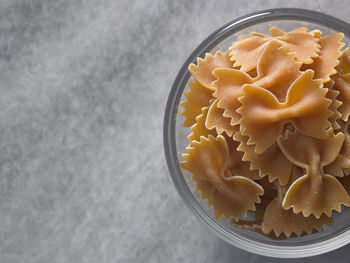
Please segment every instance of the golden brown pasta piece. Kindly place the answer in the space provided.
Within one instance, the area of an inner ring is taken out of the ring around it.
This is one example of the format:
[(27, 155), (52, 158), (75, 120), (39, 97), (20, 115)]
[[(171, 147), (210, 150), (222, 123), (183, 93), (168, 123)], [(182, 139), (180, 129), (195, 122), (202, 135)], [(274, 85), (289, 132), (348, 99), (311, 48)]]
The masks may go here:
[(341, 48), (345, 45), (341, 41), (345, 35), (342, 33), (337, 33), (321, 38), (319, 42), (321, 49), (318, 57), (314, 58), (313, 63), (309, 65), (304, 64), (302, 67), (302, 70), (311, 69), (315, 72), (313, 77), (316, 79), (322, 79), (323, 83), (330, 81), (330, 76), (335, 74), (338, 72), (334, 69), (339, 63), (339, 59), (342, 55)]
[(234, 134), (233, 138), (241, 143), (237, 149), (237, 150), (242, 151), (244, 154), (242, 158), (243, 161), (250, 161), (250, 169), (254, 170), (258, 170), (261, 177), (268, 175), (270, 183), (271, 182), (278, 180), (281, 185), (285, 185), (289, 182), (290, 175), (292, 168), (292, 164), (284, 155), (281, 151), (277, 143), (275, 143), (268, 149), (264, 153), (260, 154), (255, 154), (253, 145), (248, 145), (247, 142), (249, 138), (243, 135), (239, 132)]
[[(338, 108), (343, 104), (337, 98), (339, 95), (339, 91), (333, 89), (329, 89), (329, 90), (326, 95), (326, 97), (332, 101), (331, 105), (329, 106), (329, 110), (333, 113), (329, 120), (334, 130), (337, 130), (341, 128), (341, 127), (338, 122), (341, 119), (342, 115), (338, 110)], [(326, 83), (334, 83), (333, 79)]]
[[(260, 185), (245, 177), (239, 176), (226, 176), (231, 173), (227, 168), (229, 157), (229, 152), (226, 140), (223, 136), (219, 135), (216, 138), (209, 134), (208, 138), (200, 137), (200, 141), (193, 141), (191, 147), (187, 147), (188, 154), (182, 154), (185, 161), (181, 163), (182, 168), (190, 172), (199, 180), (210, 182), (214, 188), (212, 192), (212, 201), (214, 208), (215, 217), (218, 221), (223, 215), (228, 221), (231, 216), (238, 221), (238, 217), (247, 215), (248, 210), (255, 211), (255, 204), (260, 202), (259, 196), (264, 194), (264, 190)], [(211, 188), (206, 185), (205, 189), (206, 193), (204, 196), (208, 196), (208, 188), (211, 192)]]
[(333, 175), (338, 177), (342, 177), (346, 174), (343, 172), (350, 168), (350, 145), (349, 122), (345, 123), (343, 121), (341, 126), (342, 126), (340, 130), (344, 135), (344, 141), (341, 149), (339, 154), (335, 160), (330, 164), (329, 165), (324, 167), (324, 169), (325, 173)]
[(228, 149), (226, 141), (224, 137), (220, 135), (216, 137), (209, 135), (208, 138), (201, 136), (199, 141), (192, 141), (191, 146), (186, 148), (187, 154), (182, 155), (185, 161), (181, 163), (181, 167), (192, 173), (193, 175), (202, 180), (211, 181), (217, 177), (215, 176), (219, 176), (223, 177), (223, 175), (228, 163)]
[(231, 144), (229, 156), (228, 168), (233, 176), (241, 176), (246, 177), (252, 180), (256, 180), (261, 178), (258, 171), (256, 170), (251, 170), (250, 167), (250, 163), (247, 161), (243, 160), (243, 153), (239, 151), (238, 151), (237, 147), (239, 146), (239, 142), (233, 141), (229, 144)]
[(278, 47), (278, 42), (273, 40), (269, 42), (269, 43), (262, 54), (258, 62), (257, 73), (257, 77), (253, 79), (252, 83), (246, 83), (256, 86), (269, 90), (271, 92), (277, 97), (279, 101), (284, 102), (289, 88), (298, 77), (299, 77), (301, 73), (300, 71), (301, 63), (295, 61), (293, 56), (287, 54), (285, 47)]
[(232, 126), (231, 123), (231, 119), (223, 116), (224, 110), (222, 109), (217, 107), (218, 101), (220, 100), (216, 99), (212, 103), (209, 108), (208, 114), (206, 119), (205, 126), (210, 130), (215, 129), (218, 134), (222, 134), (224, 131), (230, 138), (233, 134), (233, 133), (239, 130), (239, 126)]
[[(256, 204), (256, 209), (254, 212), (254, 218), (250, 220), (246, 219), (240, 219), (236, 221), (232, 219), (231, 223), (235, 226), (239, 228), (248, 230), (256, 232), (262, 234), (261, 224), (263, 219), (264, 212), (266, 208), (266, 207), (271, 200), (272, 199), (268, 196), (271, 194), (266, 195), (266, 192), (270, 192), (272, 190), (268, 189), (264, 189), (264, 193), (265, 194), (260, 197), (261, 201), (260, 203)], [(272, 195), (275, 196), (275, 195), (276, 194)]]
[(338, 91), (339, 91), (339, 93), (338, 100), (342, 102), (342, 104), (338, 109), (338, 111), (342, 114), (342, 118), (344, 121), (348, 121), (350, 113), (350, 74), (348, 74), (341, 77), (338, 75), (334, 76), (334, 78), (333, 78), (335, 82), (334, 89)]
[(210, 181), (202, 180), (198, 177), (194, 175), (190, 179), (196, 183), (194, 189), (195, 191), (199, 191), (200, 193), (200, 200), (207, 200), (207, 207), (213, 205), (213, 195), (214, 187), (212, 183)]
[(282, 48), (278, 48), (277, 41), (270, 41), (263, 53), (259, 61), (257, 69), (257, 75), (254, 79), (246, 73), (233, 69), (218, 69), (214, 70), (213, 75), (218, 79), (211, 84), (216, 90), (213, 95), (219, 99), (218, 108), (221, 108), (225, 110), (223, 114), (226, 117), (231, 118), (231, 126), (237, 125), (240, 118), (240, 115), (236, 112), (240, 105), (237, 98), (243, 95), (242, 86), (246, 84), (251, 84), (271, 91), (280, 101), (284, 101), (289, 87), (300, 74), (299, 68), (302, 64), (294, 62), (294, 58), (285, 53)]
[(205, 123), (207, 118), (208, 112), (209, 107), (203, 107), (201, 111), (201, 114), (196, 117), (196, 122), (191, 128), (192, 132), (188, 137), (189, 141), (191, 142), (195, 140), (198, 141), (200, 140), (200, 136), (209, 137), (207, 136), (212, 135), (216, 137), (218, 135), (216, 131), (214, 130), (210, 130), (206, 128)]
[(219, 100), (218, 105), (219, 108), (224, 109), (223, 116), (231, 119), (231, 126), (237, 125), (240, 117), (236, 112), (240, 105), (237, 99), (239, 97), (243, 94), (241, 88), (244, 84), (252, 82), (249, 75), (234, 69), (216, 69), (213, 73), (218, 79), (211, 84), (216, 89), (215, 93), (215, 97)]
[(214, 56), (208, 53), (206, 54), (204, 59), (198, 58), (197, 61), (197, 65), (193, 64), (193, 63), (189, 65), (189, 71), (191, 74), (200, 84), (209, 89), (212, 90), (212, 88), (210, 85), (215, 79), (215, 78), (212, 74), (213, 70), (217, 68), (232, 68), (233, 66), (228, 55), (226, 53), (222, 53), (218, 50)]
[(334, 87), (334, 89), (339, 91), (340, 93), (338, 97), (338, 98), (342, 103), (343, 104), (339, 107), (339, 111), (342, 115), (342, 120), (347, 121), (349, 117), (350, 113), (350, 69), (349, 65), (350, 59), (350, 50), (348, 47), (343, 53), (342, 57), (340, 59), (340, 63), (338, 67), (337, 68), (338, 72), (333, 78), (335, 82)]
[(325, 97), (328, 89), (322, 88), (321, 80), (313, 80), (313, 71), (307, 70), (293, 83), (288, 92), (286, 103), (280, 103), (274, 95), (267, 90), (249, 85), (243, 86), (244, 95), (238, 99), (242, 105), (236, 112), (242, 116), (240, 122), (240, 131), (242, 135), (249, 136), (248, 145), (255, 144), (255, 152), (258, 154), (265, 152), (270, 146), (274, 144), (283, 131), (283, 126), (287, 123), (292, 123), (297, 130), (306, 135), (322, 139), (327, 138), (327, 134), (326, 130), (330, 125), (328, 119), (333, 113), (327, 109), (332, 102)]
[(319, 218), (314, 217), (316, 216), (310, 215), (309, 217), (305, 217), (301, 214), (295, 214), (292, 209), (287, 210), (283, 209), (282, 204), (283, 199), (286, 189), (286, 187), (281, 186), (278, 184), (275, 185), (278, 190), (278, 194), (276, 198), (270, 202), (265, 211), (264, 218), (262, 224), (262, 232), (267, 235), (272, 232), (278, 237), (283, 233), (288, 239), (294, 232), (297, 236), (301, 236), (305, 232), (310, 235), (314, 230), (319, 231), (323, 231), (323, 224), (331, 225), (333, 221), (331, 217), (327, 217), (326, 215), (323, 215)]
[(285, 46), (288, 53), (293, 53), (297, 61), (301, 62), (304, 64), (309, 64), (313, 63), (313, 58), (318, 57), (318, 53), (320, 52), (320, 46), (318, 43), (319, 39), (315, 37), (313, 33), (310, 33), (306, 31), (296, 29), (287, 33), (283, 35), (278, 36), (274, 39), (277, 39), (281, 45)]
[(247, 72), (255, 68), (257, 65), (258, 60), (271, 37), (266, 36), (254, 35), (250, 35), (249, 37), (245, 37), (233, 43), (233, 44), (229, 49), (229, 55), (232, 62), (234, 62), (233, 67), (240, 67), (241, 71)]
[(242, 105), (237, 111), (242, 117), (239, 122), (242, 135), (249, 136), (248, 145), (255, 144), (255, 152), (258, 154), (265, 152), (277, 139), (283, 131), (283, 126), (287, 123), (292, 123), (297, 130), (306, 135), (322, 139), (327, 137), (326, 129), (330, 126), (330, 122), (327, 120), (333, 113), (327, 109), (332, 102), (325, 97), (328, 89), (322, 88), (321, 81), (312, 79), (314, 73), (310, 70), (307, 70), (293, 83), (288, 92), (286, 103), (280, 103), (274, 95), (267, 90), (249, 85), (243, 86), (244, 95), (238, 99)]
[[(288, 186), (281, 187), (278, 183), (270, 183), (265, 177), (258, 181), (264, 188), (264, 194), (261, 198), (261, 203), (257, 204), (253, 220), (239, 220), (236, 222), (232, 221), (232, 224), (240, 228), (245, 229), (259, 233), (264, 234), (273, 239), (283, 239), (295, 236), (300, 236), (304, 233), (312, 234), (315, 231), (321, 231), (324, 224), (331, 225), (333, 222), (332, 218), (322, 215), (320, 219), (317, 219), (313, 216), (306, 218), (299, 214), (294, 214), (292, 210), (287, 210), (282, 209), (282, 204), (283, 196)], [(303, 170), (297, 166), (293, 166), (293, 168), (289, 185), (303, 174)]]
[(196, 123), (196, 118), (200, 113), (201, 115), (201, 108), (209, 106), (210, 102), (212, 98), (212, 91), (211, 91), (207, 89), (198, 82), (196, 81), (194, 82), (190, 82), (188, 83), (190, 90), (185, 92), (184, 91), (184, 95), (187, 99), (180, 104), (184, 107), (184, 111), (180, 112), (182, 113), (180, 114), (186, 118), (182, 125), (185, 127), (190, 127)]
[(309, 64), (313, 62), (312, 58), (317, 57), (319, 50), (318, 38), (314, 36), (317, 35), (308, 31), (303, 28), (297, 29), (287, 33), (277, 28), (272, 28), (270, 31), (272, 37), (262, 34), (252, 33), (248, 36), (240, 37), (229, 49), (229, 56), (234, 63), (234, 67), (240, 66), (240, 70), (246, 72), (255, 68), (262, 53), (266, 47), (268, 42), (272, 40), (277, 40), (279, 46), (284, 46), (287, 52), (293, 54), (296, 60), (305, 64)]
[[(276, 27), (271, 27), (269, 30), (270, 33), (272, 37), (277, 37), (282, 36), (286, 34), (286, 32)], [(305, 27), (302, 27), (295, 29), (289, 32), (291, 33), (298, 32), (302, 32), (307, 33), (308, 31), (309, 30)]]
[(286, 137), (279, 138), (278, 142), (282, 151), (291, 162), (298, 166), (306, 169), (306, 174), (294, 181), (285, 195), (282, 205), (285, 210), (292, 208), (297, 215), (300, 211), (306, 218), (312, 214), (318, 219), (323, 213), (331, 217), (332, 210), (341, 211), (341, 205), (350, 206), (350, 197), (336, 178), (323, 172), (323, 167), (333, 162), (339, 153), (344, 140), (344, 133), (339, 133), (335, 136), (331, 127), (328, 131), (328, 138), (321, 140), (303, 135), (297, 132), (292, 133), (288, 131)]
[(276, 27), (273, 27), (269, 29), (270, 34), (272, 37), (276, 37), (283, 36), (285, 33), (286, 32)]

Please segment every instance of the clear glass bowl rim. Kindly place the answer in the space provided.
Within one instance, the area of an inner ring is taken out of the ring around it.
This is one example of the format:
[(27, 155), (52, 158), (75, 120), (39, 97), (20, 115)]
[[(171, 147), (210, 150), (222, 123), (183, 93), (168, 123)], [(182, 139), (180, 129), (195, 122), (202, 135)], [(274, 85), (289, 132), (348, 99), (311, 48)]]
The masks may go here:
[(201, 57), (223, 40), (229, 36), (247, 27), (255, 25), (264, 22), (278, 20), (297, 20), (315, 23), (332, 29), (341, 32), (350, 37), (350, 25), (342, 20), (326, 14), (304, 9), (288, 8), (279, 8), (259, 11), (245, 15), (228, 23), (217, 30), (204, 40), (192, 53), (184, 63), (175, 79), (169, 95), (165, 111), (163, 131), (163, 141), (166, 160), (171, 177), (174, 184), (181, 197), (192, 212), (212, 230), (219, 237), (229, 243), (237, 247), (253, 253), (271, 257), (286, 258), (292, 258), (312, 256), (328, 252), (350, 243), (350, 230), (344, 232), (327, 240), (307, 245), (297, 246), (287, 246), (269, 245), (242, 237), (225, 229), (214, 220), (207, 215), (205, 211), (201, 208), (188, 186), (182, 174), (177, 155), (175, 137), (175, 130), (176, 116), (181, 96), (185, 86), (190, 76), (188, 69), (189, 64), (195, 62), (197, 57)]

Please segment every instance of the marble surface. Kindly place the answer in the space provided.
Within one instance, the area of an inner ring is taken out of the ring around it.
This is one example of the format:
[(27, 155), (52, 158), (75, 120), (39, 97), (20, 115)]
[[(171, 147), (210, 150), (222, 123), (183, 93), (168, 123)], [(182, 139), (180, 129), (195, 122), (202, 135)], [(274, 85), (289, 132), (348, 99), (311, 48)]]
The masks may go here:
[(344, 1), (257, 1), (213, 1), (178, 1), (74, 0), (0, 0), (0, 225), (0, 263), (35, 262), (194, 262), (348, 262), (349, 246), (327, 254), (302, 260), (280, 260), (257, 256), (230, 246), (213, 235), (203, 224), (199, 224), (180, 198), (170, 179), (163, 154), (162, 133), (163, 114), (169, 90), (178, 70), (191, 51), (210, 33), (225, 23), (249, 12), (267, 8), (292, 6), (324, 11), (350, 22), (348, 4)]

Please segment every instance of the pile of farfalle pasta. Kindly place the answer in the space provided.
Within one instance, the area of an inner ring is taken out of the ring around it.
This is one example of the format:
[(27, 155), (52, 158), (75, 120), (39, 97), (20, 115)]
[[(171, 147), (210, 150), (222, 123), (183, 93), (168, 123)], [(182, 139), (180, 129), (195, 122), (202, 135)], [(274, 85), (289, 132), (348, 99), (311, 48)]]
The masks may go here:
[(342, 205), (346, 207), (350, 206), (350, 137), (349, 119), (350, 111), (350, 49), (344, 49), (343, 34), (339, 33), (323, 36), (321, 31), (317, 30), (310, 31), (303, 27), (289, 32), (276, 28), (270, 28), (270, 35), (254, 32), (239, 37), (225, 53), (218, 51), (214, 54), (206, 54), (204, 59), (198, 58), (196, 64), (189, 65), (189, 70), (194, 79), (189, 85), (189, 90), (184, 93), (186, 100), (181, 104), (184, 108), (182, 114), (185, 118), (183, 125), (191, 128), (192, 132), (188, 137), (190, 143), (183, 155), (182, 168), (190, 172), (195, 183), (195, 190), (200, 191), (201, 199), (207, 199), (207, 206), (212, 206), (217, 221), (223, 217), (236, 226), (260, 232), (272, 238), (287, 238), (322, 231), (324, 226), (333, 224), (332, 214), (342, 211)]

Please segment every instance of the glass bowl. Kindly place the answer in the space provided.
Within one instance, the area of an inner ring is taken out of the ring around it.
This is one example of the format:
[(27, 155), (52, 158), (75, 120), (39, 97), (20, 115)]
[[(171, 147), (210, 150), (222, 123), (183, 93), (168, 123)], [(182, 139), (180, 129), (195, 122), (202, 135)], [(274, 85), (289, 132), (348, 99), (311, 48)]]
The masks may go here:
[(321, 254), (335, 249), (350, 243), (350, 209), (345, 209), (340, 213), (333, 213), (334, 223), (331, 227), (324, 226), (324, 231), (310, 235), (282, 240), (273, 240), (261, 234), (236, 227), (224, 220), (218, 221), (214, 219), (213, 207), (207, 207), (206, 202), (199, 200), (199, 193), (193, 190), (194, 183), (190, 180), (191, 174), (181, 168), (179, 164), (182, 159), (181, 155), (185, 152), (189, 142), (187, 138), (191, 130), (182, 126), (183, 118), (180, 114), (181, 109), (178, 104), (184, 100), (183, 92), (187, 88), (187, 84), (191, 79), (188, 69), (189, 63), (195, 63), (197, 57), (204, 57), (205, 53), (213, 53), (218, 49), (224, 51), (236, 40), (237, 36), (255, 31), (267, 34), (270, 27), (275, 26), (288, 31), (305, 25), (309, 30), (320, 29), (326, 35), (342, 31), (345, 35), (343, 41), (348, 47), (350, 38), (350, 25), (332, 16), (308, 10), (299, 9), (281, 8), (261, 11), (244, 16), (225, 25), (213, 33), (198, 46), (184, 63), (175, 80), (171, 89), (166, 107), (164, 121), (164, 145), (167, 164), (173, 181), (181, 197), (193, 213), (222, 239), (231, 244), (247, 251), (266, 256), (284, 258), (306, 257)]

